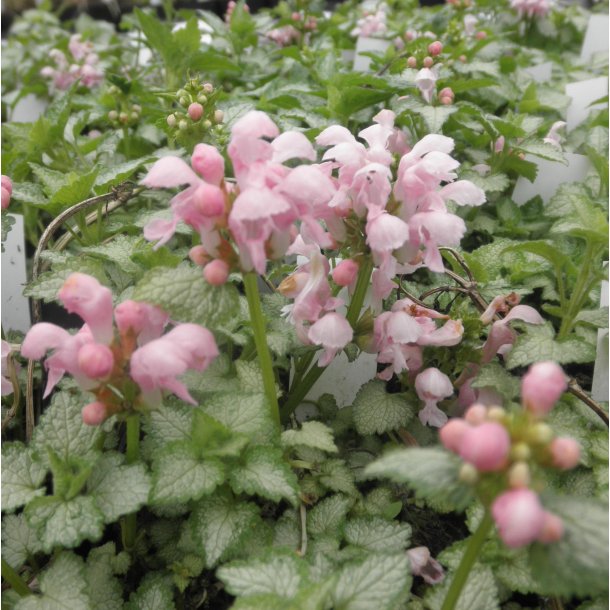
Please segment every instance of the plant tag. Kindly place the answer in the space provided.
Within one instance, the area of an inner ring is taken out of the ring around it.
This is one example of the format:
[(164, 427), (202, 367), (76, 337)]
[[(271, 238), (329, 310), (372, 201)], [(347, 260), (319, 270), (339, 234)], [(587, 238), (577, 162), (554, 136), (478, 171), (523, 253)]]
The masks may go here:
[(35, 122), (45, 111), (48, 105), (48, 103), (33, 94), (28, 94), (21, 98), (20, 98), (10, 114), (10, 122), (17, 123)]
[(599, 77), (597, 78), (566, 84), (565, 94), (573, 99), (568, 107), (566, 117), (567, 127), (567, 131), (571, 131), (587, 118), (591, 110), (601, 109), (607, 105), (603, 103), (591, 105), (596, 101), (608, 95), (608, 77)]
[(558, 162), (543, 159), (530, 155), (526, 155), (526, 160), (535, 163), (538, 167), (537, 177), (533, 183), (521, 176), (516, 183), (512, 198), (517, 205), (523, 205), (538, 194), (546, 204), (555, 193), (560, 184), (574, 182), (583, 181), (592, 166), (587, 156), (570, 153), (564, 153), (568, 166)]
[(373, 52), (379, 54), (383, 54), (390, 45), (390, 42), (386, 40), (376, 38), (364, 37), (358, 37), (357, 42), (353, 67), (353, 71), (364, 72), (369, 72), (370, 68), (371, 58), (366, 56), (360, 55), (365, 52)]
[[(593, 400), (603, 402), (607, 402), (609, 398), (609, 329), (598, 329), (596, 359), (595, 361), (591, 392)], [(607, 280), (602, 281), (600, 300), (600, 307), (606, 307), (609, 303), (609, 284)], [(607, 267), (608, 262), (606, 261), (603, 266)]]
[(546, 82), (551, 80), (552, 72), (552, 62), (545, 62), (524, 69), (524, 72), (528, 74), (537, 82), (541, 83)]
[(609, 40), (608, 33), (610, 26), (609, 18), (608, 14), (595, 14), (590, 17), (585, 35), (580, 57), (583, 62), (588, 62), (595, 53), (608, 52), (609, 48)]
[(16, 331), (27, 332), (31, 326), (30, 310), (28, 299), (22, 295), (27, 282), (25, 252), (23, 215), (11, 214), (15, 221), (11, 228), (4, 243), (4, 251), (1, 257), (1, 283), (2, 327), (4, 331)]

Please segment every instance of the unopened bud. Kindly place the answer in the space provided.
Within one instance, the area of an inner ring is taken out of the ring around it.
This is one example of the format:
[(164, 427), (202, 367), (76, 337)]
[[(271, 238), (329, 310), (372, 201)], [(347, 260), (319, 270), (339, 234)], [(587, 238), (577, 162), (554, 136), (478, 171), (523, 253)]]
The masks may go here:
[(181, 89), (177, 91), (176, 96), (179, 98), (185, 97), (189, 94), (188, 93), (185, 89)]
[(139, 113), (135, 112), (132, 112), (130, 116), (130, 117), (133, 121), (137, 121), (138, 120), (140, 116)]
[(167, 122), (168, 126), (172, 128), (176, 127), (177, 123), (177, 120), (174, 114), (170, 114), (167, 118)]
[(184, 96), (179, 99), (179, 103), (181, 106), (186, 107), (189, 105), (189, 101), (188, 97)]
[(407, 60), (407, 65), (408, 67), (413, 69), (417, 68), (417, 60), (414, 56), (410, 56)]
[(210, 121), (206, 119), (202, 124), (205, 129), (210, 129), (212, 125), (211, 121)]
[(140, 105), (137, 104), (133, 104), (135, 105), (132, 105), (132, 111), (139, 113), (141, 113), (142, 109)]
[(459, 455), (467, 462), (475, 466), (477, 470), (484, 472), (492, 472), (502, 470), (506, 465), (510, 449), (510, 438), (506, 429), (500, 424), (493, 422), (485, 422), (468, 429), (464, 434), (459, 449)]
[(550, 448), (554, 466), (562, 470), (567, 470), (577, 467), (580, 461), (580, 446), (574, 439), (561, 437), (553, 440)]
[(459, 61), (463, 63), (466, 63), (467, 61), (467, 57), (464, 55), (460, 55), (459, 57)]
[(81, 412), (82, 419), (85, 424), (91, 426), (96, 426), (102, 424), (107, 417), (107, 410), (105, 405), (98, 401), (89, 404), (84, 407)]
[(531, 455), (531, 451), (528, 445), (524, 443), (517, 443), (512, 447), (511, 454), (512, 458), (516, 461), (526, 461), (530, 459)]
[(522, 380), (521, 391), (522, 402), (524, 407), (531, 412), (540, 417), (546, 415), (554, 406), (561, 396), (567, 389), (566, 377), (559, 365), (553, 362), (547, 361), (532, 365)]
[(197, 265), (202, 267), (207, 264), (210, 260), (209, 256), (203, 245), (196, 245), (190, 249), (189, 253), (189, 257), (192, 262)]
[(478, 480), (479, 476), (477, 469), (472, 465), (468, 463), (465, 463), (461, 466), (458, 477), (461, 482), (472, 485), (476, 484)]
[(441, 42), (439, 41), (435, 41), (428, 46), (428, 52), (433, 56), (438, 56), (442, 51), (443, 47)]
[(119, 115), (117, 111), (115, 110), (111, 110), (108, 114), (108, 118), (112, 121), (116, 121), (118, 119)]
[(516, 462), (511, 468), (508, 475), (509, 486), (512, 488), (525, 488), (529, 486), (531, 480), (529, 466), (524, 462)]
[(94, 379), (107, 378), (110, 374), (114, 365), (114, 360), (112, 352), (106, 345), (95, 343), (89, 343), (82, 346), (78, 353), (78, 364), (80, 368), (87, 377)]
[(528, 434), (528, 438), (532, 443), (542, 445), (546, 445), (552, 441), (554, 436), (552, 428), (548, 425), (544, 423), (538, 423), (530, 427)]
[(218, 109), (214, 113), (214, 122), (218, 124), (223, 122), (224, 117), (224, 113), (223, 111)]
[(206, 104), (208, 101), (208, 97), (205, 95), (202, 94), (197, 97), (197, 101), (201, 104)]
[(128, 114), (125, 112), (121, 112), (119, 115), (119, 119), (121, 123), (125, 123), (124, 124), (128, 122), (129, 118)]
[(188, 128), (188, 123), (185, 121), (187, 120), (180, 120), (178, 124), (178, 128), (182, 131), (186, 131)]
[(441, 99), (439, 100), (442, 105), (451, 105), (453, 102), (453, 98), (445, 96), (439, 98)]
[(470, 427), (466, 421), (460, 418), (452, 418), (439, 430), (439, 436), (442, 444), (449, 450), (457, 454), (459, 451), (464, 435)]
[(477, 425), (483, 423), (487, 418), (487, 409), (484, 405), (478, 404), (474, 404), (465, 412), (464, 418), (469, 424), (473, 425)]
[(429, 56), (426, 56), (423, 60), (423, 64), (424, 68), (430, 68), (433, 66), (434, 62), (433, 58)]
[(564, 529), (563, 521), (557, 516), (549, 512), (545, 511), (544, 520), (541, 532), (538, 537), (538, 541), (546, 544), (558, 541), (563, 537)]
[(188, 114), (190, 118), (194, 121), (198, 121), (202, 117), (203, 113), (203, 106), (197, 102), (193, 102), (195, 103), (190, 104), (188, 108)]
[(490, 421), (494, 421), (500, 423), (504, 423), (506, 416), (506, 411), (502, 407), (496, 406), (490, 406), (487, 411), (487, 419)]
[(203, 272), (205, 280), (210, 284), (216, 286), (224, 284), (227, 280), (229, 273), (229, 265), (224, 261), (220, 259), (216, 259), (206, 265)]
[(484, 31), (478, 31), (475, 36), (476, 39), (479, 40), (483, 40), (487, 38), (487, 33)]
[(339, 286), (345, 287), (350, 285), (355, 279), (358, 273), (359, 266), (356, 262), (350, 259), (342, 261), (333, 269), (332, 274), (333, 281)]
[(213, 93), (214, 89), (213, 85), (212, 84), (208, 82), (203, 85), (203, 90), (206, 94), (210, 94)]

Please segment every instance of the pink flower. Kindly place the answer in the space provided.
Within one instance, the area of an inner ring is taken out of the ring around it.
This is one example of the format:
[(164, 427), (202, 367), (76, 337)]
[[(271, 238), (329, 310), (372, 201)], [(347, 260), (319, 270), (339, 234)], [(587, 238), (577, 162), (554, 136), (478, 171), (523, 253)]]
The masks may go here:
[(561, 137), (558, 132), (559, 130), (564, 128), (568, 124), (564, 121), (556, 121), (551, 127), (547, 135), (543, 140), (543, 142), (553, 145), (561, 150)]
[(466, 461), (482, 472), (490, 472), (502, 470), (506, 465), (511, 446), (509, 434), (503, 426), (495, 422), (485, 422), (465, 430), (459, 448), (459, 455)]
[(279, 28), (275, 28), (266, 33), (265, 36), (270, 40), (283, 47), (292, 44), (300, 39), (301, 35), (297, 29), (290, 25), (286, 25)]
[(356, 27), (351, 30), (350, 35), (354, 37), (378, 37), (382, 35), (387, 31), (386, 18), (386, 14), (382, 7), (373, 14), (366, 14), (357, 21)]
[(308, 335), (309, 340), (315, 345), (321, 345), (324, 349), (324, 353), (320, 358), (317, 365), (321, 367), (327, 366), (333, 360), (337, 353), (347, 345), (353, 338), (353, 329), (344, 317), (334, 312), (326, 314), (316, 322), (309, 328)]
[(163, 330), (169, 319), (168, 315), (158, 307), (145, 303), (128, 300), (118, 304), (114, 311), (114, 318), (120, 334), (124, 336), (128, 333), (133, 333), (137, 339), (138, 345), (143, 345), (148, 342), (161, 336)]
[(10, 203), (12, 192), (12, 181), (8, 176), (2, 175), (1, 180), (1, 209), (7, 209)]
[(368, 214), (366, 228), (367, 237), (366, 242), (371, 249), (375, 263), (379, 266), (380, 270), (389, 277), (395, 276), (396, 260), (391, 253), (402, 246), (409, 239), (409, 228), (406, 223), (399, 218), (390, 214), (384, 210), (376, 210), (371, 208)]
[(447, 415), (437, 407), (437, 403), (444, 398), (450, 397), (453, 393), (453, 387), (450, 380), (446, 375), (436, 368), (428, 368), (418, 375), (415, 381), (415, 389), (420, 399), (425, 403), (424, 408), (419, 413), (419, 418), (423, 424), (438, 427), (442, 427), (447, 421)]
[(470, 426), (467, 422), (460, 418), (455, 418), (450, 420), (440, 428), (439, 435), (442, 444), (449, 450), (457, 454), (462, 445), (463, 439)]
[(439, 562), (432, 557), (428, 548), (424, 546), (417, 547), (407, 550), (407, 556), (410, 562), (411, 572), (413, 575), (422, 577), (426, 583), (433, 585), (442, 582), (445, 576), (443, 568)]
[(158, 404), (161, 398), (161, 390), (165, 389), (173, 393), (186, 402), (196, 404), (185, 385), (176, 378), (191, 368), (202, 372), (219, 353), (213, 335), (206, 329), (194, 324), (181, 324), (165, 335), (146, 344), (138, 349), (132, 354), (130, 362), (130, 376), (140, 386), (144, 402), (151, 405)]
[(551, 4), (550, 0), (511, 0), (511, 8), (517, 10), (519, 18), (545, 17), (551, 9)]
[(567, 388), (566, 376), (560, 366), (553, 362), (540, 362), (531, 366), (522, 380), (521, 391), (521, 397), (524, 408), (540, 417), (544, 416), (550, 412)]
[(551, 444), (550, 449), (554, 466), (562, 470), (567, 470), (577, 467), (580, 461), (580, 445), (574, 440), (570, 438), (555, 438)]
[(78, 364), (83, 373), (88, 377), (94, 379), (100, 379), (107, 378), (110, 374), (114, 365), (114, 358), (111, 350), (105, 345), (94, 343), (87, 343), (81, 347), (78, 353)]
[(354, 260), (348, 259), (342, 261), (333, 269), (332, 274), (333, 281), (339, 286), (350, 286), (355, 280), (357, 276), (359, 267), (357, 263)]
[(458, 320), (448, 320), (443, 326), (428, 333), (422, 335), (418, 340), (418, 344), (424, 346), (452, 346), (456, 345), (461, 341), (464, 330), (462, 323)]
[(512, 548), (519, 548), (525, 546), (538, 539), (543, 530), (545, 522), (545, 512), (536, 493), (528, 489), (517, 489), (504, 492), (496, 498), (492, 505), (492, 514), (498, 528), (500, 537), (506, 545)]
[(197, 122), (203, 115), (203, 106), (197, 102), (194, 102), (189, 105), (187, 112), (192, 121)]
[(417, 74), (415, 80), (415, 84), (420, 91), (424, 99), (427, 103), (431, 103), (434, 91), (438, 77), (434, 70), (433, 70), (428, 67), (423, 67)]
[(81, 317), (88, 326), (96, 341), (106, 345), (110, 344), (113, 338), (113, 313), (112, 292), (107, 288), (103, 286), (93, 277), (80, 273), (73, 273), (67, 278), (58, 294), (59, 299), (69, 313), (75, 313)]

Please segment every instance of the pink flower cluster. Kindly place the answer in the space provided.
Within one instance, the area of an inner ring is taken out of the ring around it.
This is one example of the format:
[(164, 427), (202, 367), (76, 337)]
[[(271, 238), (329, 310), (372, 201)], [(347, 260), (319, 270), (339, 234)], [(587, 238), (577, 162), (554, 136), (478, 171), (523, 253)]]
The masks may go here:
[(517, 10), (519, 18), (545, 17), (549, 12), (552, 5), (551, 0), (511, 0), (511, 8)]
[[(232, 14), (237, 6), (237, 2), (234, 0), (230, 0), (227, 4), (227, 8), (225, 13), (224, 18), (225, 23), (230, 24)], [(250, 9), (246, 2), (244, 3), (243, 8), (246, 12), (250, 13)]]
[(558, 517), (544, 510), (536, 493), (531, 488), (531, 465), (553, 467), (565, 470), (576, 467), (580, 460), (580, 448), (574, 440), (569, 438), (555, 438), (549, 426), (540, 421), (553, 407), (567, 388), (565, 375), (556, 363), (542, 362), (532, 366), (522, 381), (522, 396), (523, 412), (509, 415), (500, 407), (486, 407), (478, 403), (470, 407), (463, 418), (452, 419), (439, 431), (442, 445), (464, 459), (463, 477), (475, 483), (480, 476), (500, 474), (508, 485), (508, 489), (497, 496), (490, 507), (501, 538), (508, 547), (518, 548), (535, 541), (547, 543), (558, 540), (563, 535), (563, 524)]
[[(89, 425), (98, 425), (114, 413), (141, 405), (150, 407), (160, 403), (163, 389), (173, 393), (186, 402), (196, 404), (185, 385), (177, 378), (189, 369), (204, 371), (219, 353), (213, 335), (206, 329), (194, 324), (178, 324), (166, 334), (161, 335), (170, 318), (161, 309), (145, 303), (126, 301), (113, 308), (112, 292), (93, 277), (75, 272), (67, 278), (58, 295), (67, 311), (79, 315), (85, 323), (74, 336), (61, 327), (48, 323), (38, 323), (29, 330), (22, 344), (21, 355), (31, 359), (40, 359), (51, 349), (52, 353), (45, 361), (48, 378), (44, 396), (48, 395), (65, 373), (69, 373), (84, 390), (92, 392), (97, 400), (83, 408), (83, 420)], [(131, 405), (124, 404), (126, 396), (135, 396)]]
[(358, 19), (356, 27), (351, 30), (350, 35), (354, 37), (381, 37), (387, 32), (387, 26), (386, 22), (387, 18), (385, 5), (383, 5), (374, 13), (365, 12), (362, 18)]
[[(266, 114), (252, 111), (234, 124), (228, 150), (237, 184), (224, 180), (224, 158), (215, 148), (201, 143), (195, 147), (190, 167), (178, 157), (164, 157), (156, 162), (141, 183), (154, 188), (190, 185), (171, 200), (172, 220), (154, 220), (144, 228), (145, 237), (160, 246), (170, 240), (180, 220), (197, 230), (202, 243), (191, 250), (191, 260), (204, 267), (204, 275), (211, 284), (224, 283), (232, 267), (264, 274), (268, 259), (277, 259), (286, 254), (300, 254), (306, 260), (278, 289), (295, 302), (285, 310), (303, 343), (323, 346), (325, 353), (320, 362), (323, 367), (353, 338), (353, 330), (339, 311), (345, 300), (335, 297), (329, 280), (330, 264), (321, 249), (343, 250), (354, 253), (354, 260), (346, 260), (331, 271), (334, 284), (353, 292), (359, 267), (368, 256), (373, 260), (371, 310), (381, 312), (382, 301), (396, 288), (394, 277), (426, 266), (437, 273), (444, 270), (439, 246), (457, 246), (466, 229), (463, 220), (446, 209), (448, 200), (460, 205), (481, 205), (485, 200), (484, 192), (469, 181), (456, 180), (459, 163), (452, 158), (453, 140), (441, 135), (427, 135), (410, 150), (404, 133), (394, 126), (394, 113), (384, 109), (374, 118), (375, 123), (358, 134), (369, 146), (358, 141), (346, 128), (336, 125), (323, 130), (315, 140), (318, 145), (328, 147), (321, 162), (288, 167), (285, 162), (294, 159), (316, 160), (316, 152), (303, 133), (292, 131), (282, 133)], [(463, 331), (460, 322), (449, 321), (437, 329), (433, 318), (444, 318), (431, 310), (416, 307), (409, 301), (402, 301), (375, 322), (374, 350), (380, 354), (379, 362), (390, 365), (383, 375), (384, 380), (404, 370), (416, 371), (421, 365), (421, 346), (457, 344)], [(399, 155), (397, 178), (393, 180), (394, 155)]]
[(288, 46), (299, 41), (301, 34), (298, 29), (291, 25), (287, 25), (270, 30), (265, 34), (266, 38), (274, 42), (281, 47)]
[(82, 41), (80, 34), (75, 34), (69, 40), (68, 48), (72, 57), (70, 61), (63, 52), (58, 49), (51, 49), (50, 56), (56, 66), (45, 66), (40, 73), (44, 78), (52, 79), (54, 88), (58, 90), (66, 90), (79, 80), (82, 85), (90, 89), (96, 86), (102, 82), (104, 75), (98, 66), (99, 57), (93, 50), (93, 44), (88, 41)]

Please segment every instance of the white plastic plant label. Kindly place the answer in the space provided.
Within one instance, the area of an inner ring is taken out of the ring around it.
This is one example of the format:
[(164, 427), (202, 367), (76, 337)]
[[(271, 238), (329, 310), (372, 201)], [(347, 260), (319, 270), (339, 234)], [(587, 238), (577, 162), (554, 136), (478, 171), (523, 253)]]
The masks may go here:
[(583, 181), (591, 168), (591, 164), (587, 156), (570, 153), (564, 153), (565, 157), (568, 162), (567, 166), (561, 163), (527, 155), (526, 160), (536, 163), (538, 167), (537, 177), (533, 183), (521, 176), (517, 180), (512, 198), (517, 205), (523, 205), (538, 194), (546, 204), (556, 192), (560, 184)]
[(23, 215), (11, 214), (15, 221), (11, 228), (4, 243), (4, 251), (1, 257), (1, 283), (2, 327), (4, 331), (16, 331), (27, 332), (31, 326), (30, 312), (28, 299), (22, 295), (27, 282), (24, 237)]
[(541, 83), (547, 82), (551, 80), (552, 74), (552, 62), (545, 62), (524, 69), (524, 71), (532, 77), (536, 82)]
[[(604, 402), (609, 401), (609, 331), (607, 328), (598, 330), (596, 359), (595, 361), (591, 392), (593, 400)], [(607, 307), (609, 304), (609, 286), (608, 281), (602, 281), (600, 300), (600, 307)], [(607, 261), (604, 266), (607, 268)]]
[(597, 78), (567, 84), (565, 89), (566, 95), (572, 98), (567, 110), (566, 119), (567, 125), (566, 130), (570, 131), (576, 127), (586, 119), (591, 111), (602, 108), (607, 104), (603, 103), (591, 105), (596, 101), (608, 95), (608, 77), (599, 77)]
[(609, 16), (606, 14), (595, 14), (590, 17), (583, 44), (580, 57), (583, 62), (588, 62), (595, 53), (608, 52), (609, 48), (609, 40), (608, 33), (610, 26)]
[(28, 94), (19, 99), (15, 106), (10, 114), (10, 121), (16, 123), (21, 123), (34, 122), (43, 114), (49, 104), (33, 94)]
[(371, 58), (360, 54), (370, 52), (380, 54), (384, 54), (391, 42), (382, 39), (365, 37), (358, 37), (357, 42), (353, 67), (353, 71), (365, 72), (369, 72), (370, 68)]

